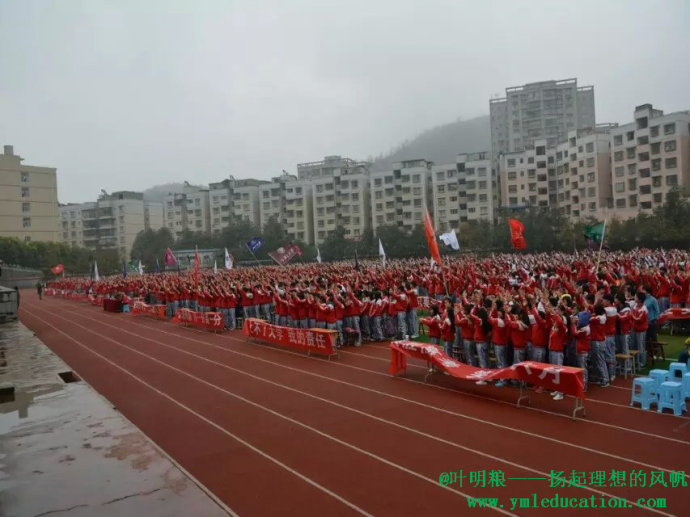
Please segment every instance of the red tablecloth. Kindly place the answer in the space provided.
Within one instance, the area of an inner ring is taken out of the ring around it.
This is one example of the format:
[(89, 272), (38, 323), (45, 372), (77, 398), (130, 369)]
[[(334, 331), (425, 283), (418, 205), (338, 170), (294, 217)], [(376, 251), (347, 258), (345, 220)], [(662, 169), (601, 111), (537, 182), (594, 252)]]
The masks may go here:
[(104, 311), (113, 312), (122, 312), (122, 303), (120, 300), (107, 298), (103, 300), (103, 307)]

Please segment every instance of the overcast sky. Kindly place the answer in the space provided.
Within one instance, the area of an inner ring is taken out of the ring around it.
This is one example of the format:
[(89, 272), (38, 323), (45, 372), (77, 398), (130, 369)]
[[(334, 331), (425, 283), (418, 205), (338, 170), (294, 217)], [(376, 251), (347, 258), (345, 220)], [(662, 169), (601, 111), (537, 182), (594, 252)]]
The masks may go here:
[(100, 190), (141, 190), (156, 184), (183, 180), (203, 184), (232, 175), (268, 179), (283, 170), (294, 171), (296, 164), (336, 153), (358, 159), (381, 153), (435, 125), (488, 113), (488, 99), (508, 87), (541, 80), (577, 77), (580, 85), (595, 85), (597, 122), (630, 122), (634, 105), (650, 102), (667, 112), (690, 109), (690, 4), (687, 0), (643, 1), (523, 1), (289, 0), (270, 2), (259, 0), (0, 0), (0, 144), (12, 144), (27, 164), (57, 166), (60, 202), (94, 201)]

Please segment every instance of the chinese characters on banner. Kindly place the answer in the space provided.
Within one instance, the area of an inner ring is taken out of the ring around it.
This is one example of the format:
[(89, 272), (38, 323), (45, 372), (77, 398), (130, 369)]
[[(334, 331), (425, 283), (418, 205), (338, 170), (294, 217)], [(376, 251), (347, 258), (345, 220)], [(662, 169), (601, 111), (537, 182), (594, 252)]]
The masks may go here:
[(487, 380), (510, 379), (520, 380), (533, 385), (540, 386), (545, 389), (557, 391), (584, 399), (584, 380), (583, 369), (529, 361), (518, 363), (506, 368), (498, 369), (484, 369), (456, 361), (447, 355), (437, 346), (430, 344), (407, 341), (395, 341), (390, 344), (391, 354), (391, 362), (389, 371), (392, 375), (405, 371), (407, 364), (406, 357), (412, 357), (430, 362), (439, 369), (454, 377), (467, 380)]
[(211, 330), (218, 331), (224, 330), (224, 322), (222, 313), (214, 312), (198, 312), (183, 308), (179, 308), (172, 321), (186, 325), (190, 325)]
[(290, 348), (326, 355), (330, 355), (334, 353), (334, 347), (336, 332), (334, 331), (321, 329), (299, 329), (272, 325), (262, 320), (249, 318), (244, 321), (243, 334), (248, 337), (257, 338), (271, 343)]
[(153, 317), (158, 319), (165, 320), (166, 318), (165, 312), (166, 306), (164, 305), (149, 305), (143, 302), (139, 301), (135, 301), (132, 308), (132, 314), (137, 315), (145, 315)]

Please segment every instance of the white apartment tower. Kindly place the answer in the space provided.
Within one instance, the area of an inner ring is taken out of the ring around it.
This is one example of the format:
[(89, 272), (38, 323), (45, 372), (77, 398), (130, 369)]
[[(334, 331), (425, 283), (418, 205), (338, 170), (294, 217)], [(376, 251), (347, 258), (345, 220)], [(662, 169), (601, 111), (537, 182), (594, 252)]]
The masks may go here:
[(556, 80), (525, 84), (521, 86), (507, 88), (505, 97), (490, 100), (490, 109), (492, 152), (496, 158), (503, 153), (522, 151), (533, 147), (536, 140), (545, 139), (547, 147), (551, 147), (566, 139), (568, 132), (579, 128), (594, 127), (595, 123), (594, 92), (593, 86), (577, 87), (577, 79)]

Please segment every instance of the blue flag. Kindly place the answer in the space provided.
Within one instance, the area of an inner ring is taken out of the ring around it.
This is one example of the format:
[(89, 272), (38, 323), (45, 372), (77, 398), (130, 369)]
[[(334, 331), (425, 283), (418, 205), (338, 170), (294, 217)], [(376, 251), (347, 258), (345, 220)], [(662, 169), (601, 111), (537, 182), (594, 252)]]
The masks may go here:
[(122, 261), (123, 271), (123, 277), (125, 277), (126, 278), (128, 270), (127, 267), (126, 261), (124, 260)]
[(251, 252), (251, 253), (255, 253), (258, 250), (263, 246), (264, 242), (263, 238), (259, 237), (255, 237), (246, 243), (246, 245)]

